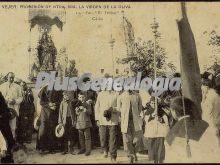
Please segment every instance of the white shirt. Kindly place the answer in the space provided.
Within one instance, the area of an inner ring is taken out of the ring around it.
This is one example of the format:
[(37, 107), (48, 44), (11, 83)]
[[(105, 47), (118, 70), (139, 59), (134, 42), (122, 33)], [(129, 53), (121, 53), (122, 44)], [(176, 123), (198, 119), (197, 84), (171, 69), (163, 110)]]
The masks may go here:
[(12, 108), (16, 110), (17, 114), (19, 114), (19, 109), (20, 103), (21, 103), (23, 99), (22, 94), (22, 89), (18, 84), (14, 83), (9, 84), (9, 82), (6, 82), (1, 85), (0, 86), (0, 90), (2, 94), (5, 99), (6, 100), (10, 99), (10, 100), (14, 99), (15, 101), (15, 105), (8, 105), (10, 109), (11, 108)]
[(161, 123), (156, 119), (154, 119), (148, 122), (149, 116), (150, 115), (146, 115), (144, 118), (144, 119), (146, 122), (144, 137), (151, 138), (162, 137), (166, 137), (167, 133), (168, 133), (169, 129), (168, 119), (166, 115), (163, 116), (163, 118), (165, 122), (166, 123)]
[(99, 121), (99, 124), (102, 125), (118, 125), (119, 119), (119, 114), (112, 114), (111, 120), (109, 121), (108, 122), (104, 116), (104, 111), (110, 108), (111, 107), (116, 107), (117, 105), (117, 101), (118, 93), (114, 92), (102, 91), (100, 93), (99, 91), (97, 98), (95, 106), (95, 120)]

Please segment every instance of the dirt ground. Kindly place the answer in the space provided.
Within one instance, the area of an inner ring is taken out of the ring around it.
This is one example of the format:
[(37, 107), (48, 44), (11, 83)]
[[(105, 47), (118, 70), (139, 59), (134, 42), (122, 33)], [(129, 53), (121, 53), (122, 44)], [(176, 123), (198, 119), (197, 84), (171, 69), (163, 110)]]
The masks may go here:
[[(28, 156), (27, 161), (26, 163), (35, 164), (42, 164), (40, 163), (49, 164), (64, 164), (68, 163), (75, 164), (73, 163), (84, 164), (89, 163), (96, 164), (103, 163), (107, 164), (111, 163), (110, 158), (104, 158), (100, 148), (93, 149), (90, 156), (78, 155), (70, 155), (72, 154), (63, 155), (60, 153), (50, 154), (40, 155), (36, 149), (35, 150), (36, 142), (35, 138), (36, 140), (36, 134), (33, 138), (33, 142), (30, 144), (25, 144), (27, 148), (28, 152)], [(219, 149), (215, 151), (214, 148), (215, 149), (219, 148), (219, 147), (215, 145), (214, 141), (215, 140), (208, 137), (207, 140), (205, 138), (203, 143), (201, 143), (202, 145), (203, 146), (199, 145), (194, 146), (192, 140), (191, 143), (192, 154), (194, 159), (181, 159), (179, 160), (171, 155), (171, 158), (168, 151), (168, 146), (166, 145), (165, 163), (170, 160), (175, 161), (181, 163), (219, 163), (220, 159), (219, 155), (220, 151)], [(122, 148), (118, 150), (118, 152), (117, 163), (121, 164), (125, 163), (129, 163), (126, 152)], [(148, 155), (138, 155), (138, 163), (153, 163), (148, 160)], [(177, 150), (174, 152), (185, 152), (185, 146), (183, 149)], [(208, 148), (210, 147), (214, 149), (209, 151), (211, 152), (209, 152), (203, 149)], [(77, 147), (75, 150), (76, 154), (79, 151)]]
[[(27, 163), (33, 164), (37, 164), (41, 163), (48, 164), (54, 163), (55, 164), (77, 163), (81, 164), (90, 163), (94, 164), (103, 163), (111, 163), (110, 157), (108, 158), (104, 158), (100, 148), (93, 149), (91, 153), (92, 154), (88, 156), (80, 155), (73, 155), (69, 154), (63, 155), (60, 153), (50, 154), (40, 155), (37, 150), (36, 152), (35, 145), (36, 145), (35, 141), (36, 141), (34, 136), (33, 141), (31, 144), (25, 144), (28, 150), (28, 154)], [(126, 152), (122, 148), (118, 150), (117, 164), (118, 163), (128, 163), (128, 160)], [(138, 163), (150, 163), (150, 162), (147, 155), (140, 155), (142, 156), (138, 156)], [(75, 150), (76, 153), (80, 150), (76, 149)]]

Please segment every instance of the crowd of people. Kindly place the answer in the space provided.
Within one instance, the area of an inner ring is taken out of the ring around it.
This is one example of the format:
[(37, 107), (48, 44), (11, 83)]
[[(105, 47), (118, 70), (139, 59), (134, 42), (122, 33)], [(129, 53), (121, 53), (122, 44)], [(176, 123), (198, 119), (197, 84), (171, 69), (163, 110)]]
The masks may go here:
[[(15, 74), (11, 72), (7, 76), (7, 81), (0, 86), (0, 130), (5, 140), (5, 148), (1, 146), (1, 161), (7, 163), (16, 162), (15, 159), (21, 162), (26, 158), (16, 158), (15, 153), (19, 151), (27, 152), (24, 143), (32, 143), (32, 135), (34, 132), (34, 127), (37, 134), (36, 147), (40, 154), (51, 154), (59, 152), (64, 155), (67, 154), (83, 154), (88, 157), (95, 147), (101, 147), (104, 158), (110, 158), (113, 163), (117, 162), (118, 150), (122, 145), (127, 153), (128, 158), (128, 162), (133, 163), (138, 161), (138, 153), (142, 153), (147, 152), (150, 161), (157, 163), (163, 163), (165, 159), (165, 141), (168, 134), (175, 124), (185, 118), (191, 122), (197, 119), (196, 113), (192, 113), (192, 109), (196, 111), (193, 102), (185, 97), (186, 109), (182, 109), (183, 105), (181, 91), (177, 92), (166, 91), (157, 98), (151, 96), (151, 91), (145, 92), (149, 97), (145, 100), (140, 91), (102, 91), (98, 92), (90, 91), (65, 91), (47, 90), (47, 85), (42, 88), (38, 93), (38, 97), (41, 108), (40, 113), (36, 116), (33, 93), (26, 83), (22, 81), (18, 84), (14, 83)], [(218, 112), (216, 109), (213, 119), (219, 134)], [(203, 76), (203, 86), (209, 84), (209, 79)], [(218, 92), (219, 98), (219, 88), (217, 84), (215, 88)], [(168, 137), (173, 140), (173, 135), (169, 135)], [(74, 151), (76, 147), (80, 150), (78, 152)]]

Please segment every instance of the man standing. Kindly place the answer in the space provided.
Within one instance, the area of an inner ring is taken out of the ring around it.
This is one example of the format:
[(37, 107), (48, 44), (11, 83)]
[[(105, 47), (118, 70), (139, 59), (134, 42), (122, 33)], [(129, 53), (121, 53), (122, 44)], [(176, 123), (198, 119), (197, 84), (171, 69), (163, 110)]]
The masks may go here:
[(139, 94), (133, 91), (125, 91), (120, 95), (120, 99), (118, 99), (117, 104), (117, 108), (121, 113), (121, 130), (123, 134), (129, 158), (131, 163), (135, 162), (133, 160), (137, 161), (137, 157), (136, 154), (139, 140), (141, 139), (143, 134), (142, 131), (142, 126), (143, 122), (140, 116), (140, 114), (142, 110), (142, 103), (141, 98)]
[[(0, 140), (5, 140), (6, 144), (7, 144), (6, 146), (7, 148), (6, 153), (3, 154), (3, 157), (1, 157), (1, 153), (2, 151), (0, 153), (0, 158), (1, 158), (0, 163), (13, 163), (11, 151), (15, 142), (13, 138), (13, 137), (9, 123), (10, 119), (11, 117), (12, 119), (12, 115), (11, 113), (1, 92), (0, 93), (0, 131), (2, 134), (4, 138)], [(1, 136), (0, 138), (2, 138)], [(3, 150), (5, 149), (1, 149)]]
[[(22, 90), (20, 86), (18, 84), (14, 83), (14, 80), (15, 76), (13, 72), (9, 72), (7, 78), (7, 82), (3, 83), (0, 87), (0, 91), (2, 92), (3, 97), (4, 97), (9, 108), (10, 108), (14, 109), (17, 113), (18, 117), (19, 115), (19, 111), (20, 103), (21, 103), (23, 99), (22, 94)], [(13, 118), (15, 119), (10, 120), (10, 125), (12, 132), (14, 139), (15, 137), (15, 133), (17, 126), (17, 117)]]
[(108, 156), (108, 152), (110, 152), (112, 162), (116, 162), (117, 154), (117, 128), (119, 120), (119, 113), (113, 109), (117, 106), (117, 93), (113, 91), (102, 91), (97, 95), (97, 100), (95, 106), (95, 120), (97, 121), (97, 125), (99, 125), (99, 129), (101, 146), (104, 152), (104, 157), (107, 158)]

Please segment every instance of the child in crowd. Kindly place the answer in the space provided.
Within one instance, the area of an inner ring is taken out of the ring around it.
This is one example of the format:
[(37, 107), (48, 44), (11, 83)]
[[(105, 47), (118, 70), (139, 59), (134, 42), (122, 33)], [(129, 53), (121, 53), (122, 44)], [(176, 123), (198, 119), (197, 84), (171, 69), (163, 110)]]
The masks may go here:
[(77, 138), (76, 121), (76, 114), (71, 101), (69, 97), (69, 93), (65, 91), (64, 93), (63, 91), (63, 99), (60, 105), (59, 114), (59, 116), (58, 123), (63, 125), (64, 127), (64, 133), (63, 137), (64, 151), (62, 154), (64, 155), (68, 153), (69, 151), (69, 153), (74, 155), (74, 145), (75, 145), (77, 141), (76, 136)]
[(162, 105), (158, 101), (157, 112), (155, 110), (155, 98), (152, 97), (150, 101), (147, 105), (144, 111), (144, 119), (146, 123), (144, 136), (147, 141), (148, 147), (148, 153), (150, 161), (154, 161), (154, 163), (163, 163), (163, 162), (165, 158), (165, 146), (164, 141), (169, 129), (168, 117), (163, 109)]
[(24, 145), (20, 144), (15, 144), (12, 150), (13, 160), (15, 164), (26, 164), (27, 162), (27, 149)]
[(79, 133), (79, 139), (81, 148), (78, 154), (83, 154), (84, 152), (86, 156), (90, 155), (91, 151), (91, 134), (90, 129), (92, 126), (91, 119), (91, 115), (92, 113), (90, 103), (89, 105), (86, 101), (86, 93), (84, 92), (80, 92), (78, 95), (78, 101), (79, 99), (78, 105), (77, 105), (75, 110), (76, 110), (77, 119), (76, 128), (78, 129)]

